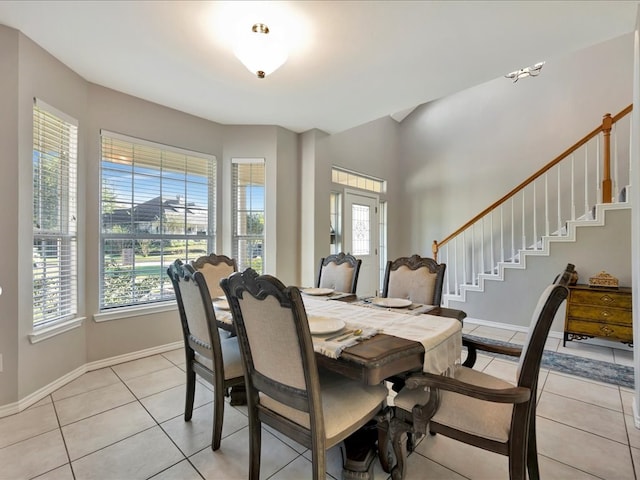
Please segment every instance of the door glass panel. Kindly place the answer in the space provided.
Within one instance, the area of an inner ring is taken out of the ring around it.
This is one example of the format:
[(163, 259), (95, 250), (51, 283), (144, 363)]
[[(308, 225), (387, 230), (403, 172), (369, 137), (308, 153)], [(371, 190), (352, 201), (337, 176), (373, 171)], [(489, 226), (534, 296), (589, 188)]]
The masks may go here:
[(352, 255), (370, 255), (370, 206), (365, 205), (352, 204)]

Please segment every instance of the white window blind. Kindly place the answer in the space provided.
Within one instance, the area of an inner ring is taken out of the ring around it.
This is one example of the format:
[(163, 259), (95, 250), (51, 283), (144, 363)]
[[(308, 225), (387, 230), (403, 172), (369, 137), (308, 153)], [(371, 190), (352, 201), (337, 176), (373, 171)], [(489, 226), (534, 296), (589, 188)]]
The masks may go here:
[(33, 304), (33, 326), (43, 326), (73, 318), (77, 312), (77, 220), (76, 215), (77, 149), (78, 127), (77, 121), (36, 98), (33, 110)]
[(102, 130), (101, 191), (101, 272), (100, 309), (145, 304), (174, 299), (174, 291), (165, 270), (176, 259), (191, 260), (215, 250), (216, 164), (214, 156), (176, 148)]
[(247, 159), (233, 158), (232, 163), (233, 207), (233, 255), (237, 262), (240, 271), (250, 267), (259, 273), (264, 273), (264, 252), (265, 210), (265, 163), (263, 158), (253, 158)]

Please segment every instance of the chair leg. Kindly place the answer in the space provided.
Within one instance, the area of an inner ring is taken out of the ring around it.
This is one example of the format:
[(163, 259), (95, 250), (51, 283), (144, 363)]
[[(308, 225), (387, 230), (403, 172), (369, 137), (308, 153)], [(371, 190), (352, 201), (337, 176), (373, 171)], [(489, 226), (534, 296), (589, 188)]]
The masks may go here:
[(185, 399), (184, 420), (186, 421), (190, 421), (192, 417), (193, 408), (195, 392), (196, 382), (196, 376), (195, 372), (191, 369), (189, 363), (187, 363), (186, 368), (186, 395)]
[(224, 414), (224, 389), (222, 385), (217, 385), (213, 388), (215, 389), (214, 394), (213, 409), (214, 407), (213, 421), (212, 442), (211, 447), (214, 451), (220, 448), (222, 430)]
[(249, 478), (251, 480), (259, 480), (260, 474), (261, 452), (261, 422), (256, 418), (258, 414), (249, 412), (249, 430), (251, 435), (250, 442), (250, 455)]
[(509, 454), (509, 476), (510, 480), (526, 480), (526, 440), (522, 439), (522, 440), (519, 439), (511, 443)]
[(314, 452), (312, 448), (312, 464), (313, 480), (325, 480), (326, 476), (326, 451), (322, 448), (316, 448)]
[(527, 455), (527, 467), (529, 480), (539, 480), (540, 476), (539, 471), (536, 435), (536, 426), (535, 409), (530, 418), (528, 438)]

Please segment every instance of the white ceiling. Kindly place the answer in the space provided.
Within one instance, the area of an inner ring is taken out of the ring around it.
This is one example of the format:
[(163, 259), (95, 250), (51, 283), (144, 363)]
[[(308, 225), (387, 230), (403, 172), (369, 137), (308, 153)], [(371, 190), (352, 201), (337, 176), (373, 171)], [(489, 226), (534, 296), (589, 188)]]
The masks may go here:
[[(403, 118), (402, 112), (432, 100), (496, 78), (520, 68), (554, 58), (633, 31), (639, 2), (635, 1), (301, 1), (294, 2), (126, 1), (13, 1), (0, 1), (0, 24), (16, 28), (89, 81), (210, 120), (226, 124), (260, 124), (279, 125), (299, 133), (316, 127), (332, 134), (394, 113)], [(284, 34), (292, 49), (286, 64), (264, 80), (251, 75), (232, 53), (232, 43), (238, 24), (247, 29), (257, 22), (266, 23), (272, 31)]]

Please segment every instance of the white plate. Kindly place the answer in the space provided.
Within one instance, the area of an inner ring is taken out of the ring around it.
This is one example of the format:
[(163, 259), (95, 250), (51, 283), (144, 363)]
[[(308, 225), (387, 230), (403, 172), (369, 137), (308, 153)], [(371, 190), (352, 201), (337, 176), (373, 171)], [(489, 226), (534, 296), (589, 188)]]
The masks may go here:
[(320, 296), (329, 295), (333, 293), (335, 289), (327, 288), (306, 288), (302, 290), (302, 293), (309, 295)]
[(230, 310), (230, 306), (227, 300), (219, 300), (213, 303), (214, 307), (221, 310)]
[(412, 301), (408, 299), (398, 298), (391, 298), (375, 297), (370, 301), (375, 305), (384, 307), (397, 308), (402, 308), (410, 306), (412, 303)]
[(345, 327), (345, 323), (343, 320), (319, 316), (309, 316), (308, 321), (311, 334), (318, 335), (331, 333), (339, 331)]

